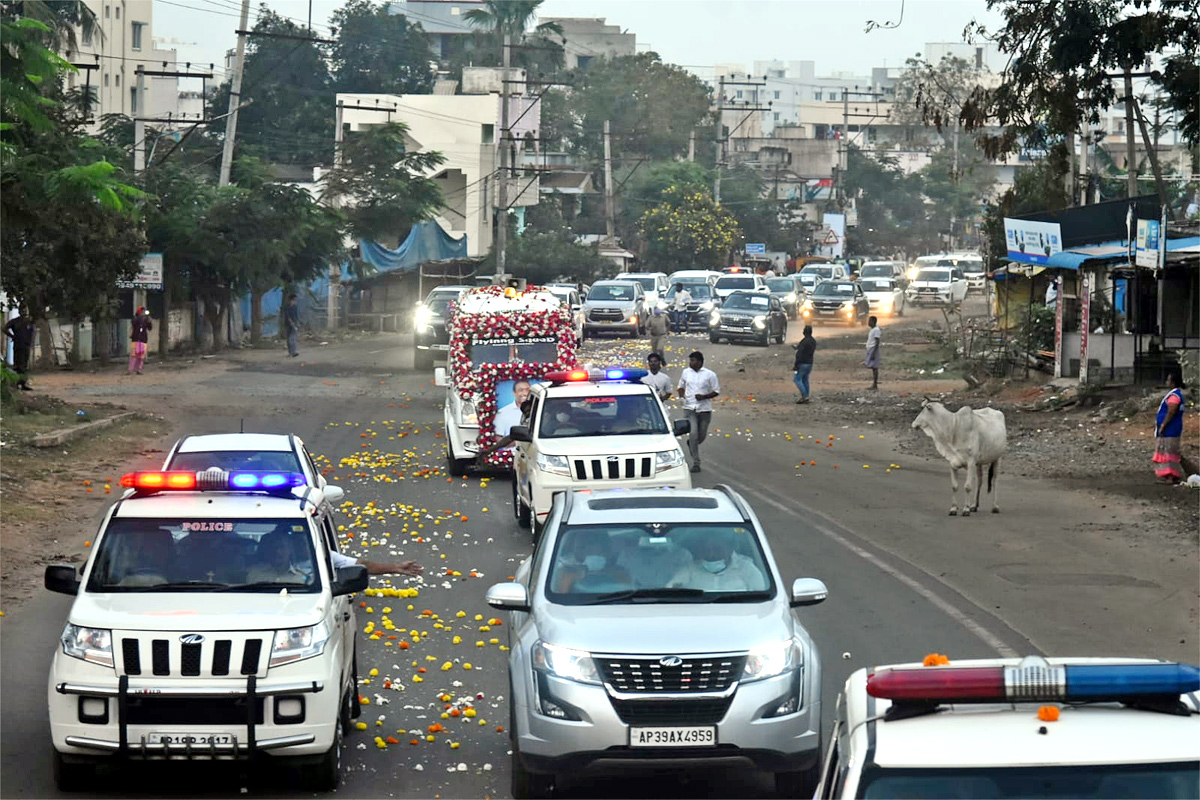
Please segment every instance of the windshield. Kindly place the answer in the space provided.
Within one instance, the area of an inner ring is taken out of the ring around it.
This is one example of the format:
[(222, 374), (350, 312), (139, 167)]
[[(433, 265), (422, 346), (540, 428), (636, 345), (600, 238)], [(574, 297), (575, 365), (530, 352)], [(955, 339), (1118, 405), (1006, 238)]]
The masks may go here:
[(802, 272), (802, 276), (811, 276), (817, 278), (832, 278), (833, 274), (833, 267), (814, 267), (810, 266), (805, 268)]
[(100, 542), (88, 586), (90, 592), (211, 591), (218, 590), (316, 592), (320, 590), (311, 535), (305, 519), (258, 519), (212, 518), (199, 519), (116, 518), (111, 521)]
[(433, 315), (444, 315), (449, 307), (450, 303), (458, 298), (447, 294), (439, 294), (431, 297), (425, 306)]
[(789, 293), (795, 291), (795, 285), (792, 278), (775, 278), (766, 280), (766, 284), (772, 293)]
[(569, 307), (571, 303), (571, 290), (551, 289), (551, 293), (560, 300), (563, 305)]
[(657, 278), (654, 276), (637, 276), (631, 275), (620, 278), (623, 280), (635, 281), (641, 284), (645, 292), (650, 292), (657, 291)]
[(870, 264), (862, 267), (859, 277), (889, 277), (893, 275), (893, 267), (888, 264)]
[(518, 339), (507, 338), (497, 339), (472, 340), (468, 348), (472, 365), (477, 367), (486, 364), (539, 363), (553, 363), (558, 360), (557, 339), (553, 337), (530, 337)]
[(950, 282), (950, 274), (949, 270), (943, 269), (921, 269), (915, 279), (920, 282), (946, 283)]
[(667, 434), (669, 430), (659, 404), (651, 394), (579, 397), (555, 397), (544, 400), (539, 438), (548, 439), (625, 434)]
[(869, 279), (865, 280), (861, 280), (860, 284), (864, 290), (868, 292), (889, 291), (893, 290), (895, 286), (894, 282), (890, 279)]
[(865, 768), (857, 796), (866, 798), (1197, 798), (1198, 761), (1179, 763), (1119, 765), (1079, 765), (1044, 767), (996, 767), (941, 769), (905, 769)]
[(633, 301), (635, 291), (633, 287), (626, 285), (609, 284), (593, 286), (588, 296), (588, 300), (629, 301)]
[(753, 529), (739, 523), (695, 523), (663, 524), (639, 524), (572, 526), (561, 529), (552, 557), (546, 593), (552, 601), (567, 604), (666, 602), (763, 601), (773, 596), (773, 582)]
[(718, 279), (716, 284), (716, 288), (721, 289), (751, 289), (755, 287), (755, 279), (750, 276), (725, 276)]
[[(713, 287), (707, 284), (689, 283), (685, 283), (683, 288), (690, 296), (692, 301), (699, 302), (710, 300), (713, 294)], [(673, 286), (664, 294), (664, 299), (669, 300), (675, 299), (676, 291)]]
[(850, 283), (827, 281), (818, 285), (814, 291), (814, 297), (852, 297), (854, 294), (854, 285)]
[(181, 471), (198, 472), (213, 468), (225, 471), (236, 471), (240, 470), (282, 472), (303, 472), (293, 451), (231, 451), (176, 452), (171, 458), (165, 469)]
[(980, 273), (984, 272), (983, 262), (980, 260), (958, 260), (958, 266), (966, 273)]
[(769, 306), (769, 297), (766, 295), (755, 295), (740, 293), (735, 293), (730, 295), (722, 306), (722, 310), (737, 309), (749, 309), (761, 311), (766, 311)]

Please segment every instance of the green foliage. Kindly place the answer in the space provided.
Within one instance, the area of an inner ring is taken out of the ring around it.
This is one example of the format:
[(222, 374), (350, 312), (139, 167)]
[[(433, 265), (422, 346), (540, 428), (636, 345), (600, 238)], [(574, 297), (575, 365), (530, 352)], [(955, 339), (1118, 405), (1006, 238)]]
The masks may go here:
[(950, 234), (950, 224), (957, 223), (958, 229), (953, 232), (957, 243), (963, 241), (962, 224), (976, 218), (984, 199), (989, 196), (994, 180), (987, 161), (975, 145), (974, 136), (959, 134), (957, 170), (952, 146), (947, 146), (932, 153), (931, 162), (920, 171), (923, 193), (933, 204), (930, 210), (937, 230)]
[(137, 208), (133, 203), (144, 200), (146, 194), (137, 188), (114, 179), (118, 171), (115, 166), (103, 159), (89, 164), (65, 167), (47, 176), (46, 186), (48, 197), (56, 203), (75, 201), (94, 201), (104, 208), (120, 213), (128, 212), (136, 216)]
[(639, 225), (647, 244), (646, 260), (665, 272), (677, 269), (715, 267), (724, 266), (735, 243), (741, 234), (736, 221), (727, 210), (715, 204), (710, 196), (702, 192), (670, 187), (663, 193), (663, 201), (645, 212), (640, 219)]
[[(546, 230), (528, 230), (523, 234), (510, 236), (506, 256), (507, 269), (514, 275), (526, 278), (531, 283), (541, 284), (560, 279), (590, 283), (613, 274), (616, 270), (612, 261), (599, 255), (591, 248), (576, 242), (574, 233), (563, 226)], [(481, 271), (494, 270), (495, 262), (494, 248), (481, 267)]]
[(922, 195), (923, 183), (919, 174), (906, 175), (895, 158), (883, 152), (869, 154), (851, 145), (848, 152), (848, 165), (845, 181), (846, 190), (857, 197), (859, 224), (854, 232), (853, 252), (887, 253), (935, 249), (940, 241), (931, 225)]
[(369, 0), (351, 0), (332, 13), (331, 24), (337, 41), (330, 48), (333, 85), (341, 92), (365, 93), (426, 94), (432, 90), (433, 75), (430, 65), (430, 43), (424, 31), (401, 14), (389, 14), (386, 3), (376, 3)]
[(46, 24), (30, 18), (4, 19), (0, 23), (0, 124), (5, 135), (5, 147), (11, 146), (10, 135), (14, 133), (17, 126), (25, 126), (36, 132), (44, 132), (54, 126), (47, 112), (56, 104), (45, 90), (56, 82), (60, 72), (75, 70), (68, 62), (48, 49), (43, 42), (49, 38), (51, 30)]
[(533, 76), (558, 70), (563, 64), (562, 29), (556, 22), (537, 24), (530, 33), (530, 26), (544, 0), (484, 0), (483, 7), (469, 10), (462, 16), (470, 25), (478, 29), (478, 33), (467, 42), (463, 50), (450, 58), (454, 73), (459, 77), (463, 65), (498, 66), (503, 65), (503, 36), (508, 34), (512, 45), (527, 45), (531, 49), (513, 48), (510, 52), (510, 66), (527, 69)]
[(1020, 328), (1019, 341), (1024, 345), (1027, 341), (1030, 351), (1049, 351), (1054, 349), (1055, 335), (1055, 309), (1043, 305), (1036, 304), (1028, 306)]
[(909, 58), (895, 86), (895, 97), (890, 118), (903, 124), (933, 126), (940, 132), (949, 127), (953, 127), (967, 99), (979, 84), (979, 75), (967, 61), (951, 56), (945, 56), (937, 65), (920, 58)]
[(1072, 204), (1072, 198), (1068, 195), (1063, 178), (1070, 162), (1065, 146), (1060, 144), (1050, 150), (1048, 157), (1030, 167), (1017, 171), (1014, 185), (994, 202), (987, 204), (981, 233), (984, 256), (994, 260), (1006, 255), (1007, 249), (1002, 218), (1037, 212), (1062, 210)]

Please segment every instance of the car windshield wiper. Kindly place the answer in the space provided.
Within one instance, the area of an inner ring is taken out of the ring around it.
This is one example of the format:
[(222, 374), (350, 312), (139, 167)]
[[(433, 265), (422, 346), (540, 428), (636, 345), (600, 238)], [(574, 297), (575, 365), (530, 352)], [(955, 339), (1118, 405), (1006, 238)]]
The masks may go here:
[(152, 586), (141, 588), (140, 591), (150, 592), (169, 591), (184, 591), (198, 589), (225, 589), (229, 584), (222, 583), (199, 581), (181, 581), (157, 584)]
[(654, 599), (662, 599), (669, 600), (678, 598), (685, 599), (692, 599), (704, 596), (703, 590), (688, 588), (663, 588), (627, 590), (603, 594), (588, 601), (584, 604), (590, 605), (622, 602), (627, 600)]
[(707, 602), (719, 603), (726, 602), (758, 602), (771, 599), (773, 592), (762, 590), (764, 591), (734, 591), (712, 594), (705, 598)]
[(286, 582), (260, 581), (241, 584), (226, 585), (217, 591), (238, 591), (262, 589), (306, 589), (311, 588), (311, 584), (292, 582)]

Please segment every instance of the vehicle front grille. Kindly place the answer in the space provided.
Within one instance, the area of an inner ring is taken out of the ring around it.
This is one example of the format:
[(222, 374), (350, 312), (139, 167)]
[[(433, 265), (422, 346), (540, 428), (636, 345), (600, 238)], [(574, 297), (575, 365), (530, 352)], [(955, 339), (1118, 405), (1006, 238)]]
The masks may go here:
[(726, 690), (742, 673), (747, 658), (743, 655), (684, 657), (680, 665), (664, 666), (661, 661), (670, 659), (661, 657), (649, 658), (633, 658), (629, 657), (613, 658), (597, 657), (597, 661), (606, 682), (619, 692), (720, 692)]
[(618, 309), (591, 309), (589, 312), (589, 320), (596, 322), (622, 322), (625, 318), (624, 312)]
[(725, 698), (666, 699), (652, 700), (621, 700), (610, 697), (610, 701), (621, 720), (627, 724), (636, 725), (699, 725), (716, 724), (723, 719), (733, 699), (732, 695)]
[(133, 676), (148, 674), (156, 676), (228, 676), (233, 672), (243, 675), (265, 675), (265, 666), (262, 657), (264, 644), (269, 643), (260, 631), (247, 634), (226, 634), (220, 638), (206, 636), (201, 643), (186, 644), (180, 642), (177, 634), (168, 639), (129, 633), (121, 637), (121, 662), (118, 666), (118, 672)]
[(652, 456), (644, 456), (621, 456), (578, 458), (572, 459), (573, 475), (580, 480), (613, 480), (647, 478), (654, 476)]
[[(248, 717), (247, 698), (175, 698), (131, 695), (127, 700), (127, 722), (132, 725), (246, 725)], [(264, 722), (263, 698), (255, 700), (255, 712), (256, 725)]]
[(919, 294), (935, 294), (939, 293), (940, 289), (935, 287), (920, 287), (915, 290)]
[(831, 302), (821, 301), (813, 301), (814, 307), (819, 310), (836, 310), (841, 308), (843, 301), (835, 301)]
[(745, 328), (751, 326), (751, 319), (743, 317), (722, 317), (720, 321), (722, 326), (731, 327), (738, 327)]

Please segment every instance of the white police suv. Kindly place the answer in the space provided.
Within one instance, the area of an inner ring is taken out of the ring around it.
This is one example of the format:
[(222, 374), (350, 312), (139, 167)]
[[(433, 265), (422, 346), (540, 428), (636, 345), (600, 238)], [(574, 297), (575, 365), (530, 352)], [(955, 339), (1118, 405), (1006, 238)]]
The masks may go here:
[(855, 671), (837, 700), (836, 715), (816, 798), (1195, 798), (1200, 796), (1200, 670), (1192, 665), (1138, 659), (1044, 658), (950, 661), (933, 654), (922, 664), (899, 664)]
[(323, 490), (308, 485), (302, 472), (131, 472), (121, 484), (131, 490), (109, 509), (80, 576), (71, 565), (47, 566), (44, 585), (50, 590), (76, 596), (48, 673), (48, 704), (57, 782), (62, 790), (89, 790), (96, 765), (134, 759), (290, 759), (307, 772), (306, 785), (321, 791), (337, 786), (344, 732), (358, 710), (354, 656), (355, 614), (348, 595), (368, 587), (366, 566), (333, 567), (337, 531)]
[(688, 433), (688, 420), (671, 421), (654, 389), (640, 380), (649, 373), (645, 370), (616, 367), (604, 369), (582, 369), (546, 374), (545, 382), (532, 387), (530, 411), (509, 433), (515, 443), (513, 497), (514, 513), (521, 526), (532, 526), (536, 538), (547, 519), (554, 493), (579, 489), (675, 487), (691, 488), (690, 473), (677, 437)]

